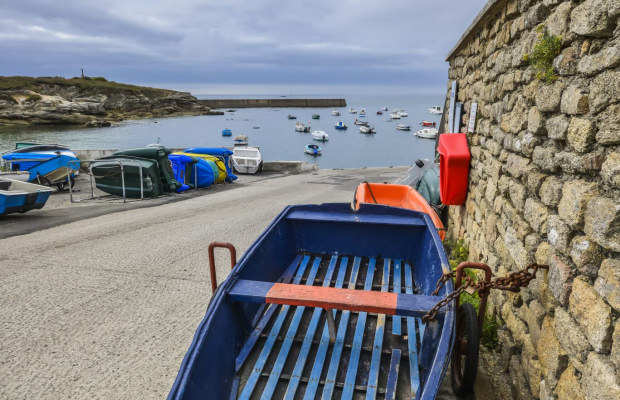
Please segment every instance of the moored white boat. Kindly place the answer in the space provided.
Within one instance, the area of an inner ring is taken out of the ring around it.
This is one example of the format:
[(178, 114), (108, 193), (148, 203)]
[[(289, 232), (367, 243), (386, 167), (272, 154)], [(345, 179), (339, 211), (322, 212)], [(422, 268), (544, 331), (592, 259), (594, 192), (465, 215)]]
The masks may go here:
[(428, 112), (432, 114), (442, 114), (441, 107), (439, 106), (432, 106), (432, 107), (428, 109)]
[(411, 126), (403, 124), (397, 124), (396, 127), (396, 129), (405, 131), (409, 131), (411, 130)]
[(332, 110), (331, 113), (332, 116), (338, 116), (342, 115), (340, 113), (340, 111), (336, 110)]
[(246, 146), (234, 147), (232, 158), (234, 170), (239, 173), (250, 174), (261, 173), (263, 165), (262, 156), (258, 148), (259, 147)]
[(360, 116), (366, 116), (366, 112), (365, 108), (362, 108), (359, 113)]
[(306, 125), (300, 122), (297, 122), (295, 125), (295, 131), (300, 132), (309, 132), (310, 130), (310, 126), (308, 125)]
[(397, 112), (393, 112), (390, 114), (390, 118), (393, 119), (400, 119), (401, 117), (399, 113)]
[(349, 113), (353, 114), (357, 114), (357, 110), (354, 108), (350, 108), (349, 111)]
[(400, 109), (402, 110), (398, 110), (400, 111), (398, 112), (402, 119), (403, 116), (404, 117), (408, 117), (408, 113), (404, 110)]
[(359, 127), (359, 129), (361, 133), (368, 134), (376, 133), (374, 127), (366, 125), (364, 125)]
[(313, 139), (319, 141), (327, 141), (329, 140), (329, 136), (328, 135), (325, 131), (319, 130), (311, 132)]
[(363, 125), (368, 125), (368, 122), (367, 121), (363, 121), (356, 119), (355, 118), (354, 124), (356, 125), (365, 126)]
[(248, 144), (248, 136), (246, 135), (237, 135), (233, 140), (234, 146), (243, 146)]
[(422, 138), (431, 138), (431, 139), (436, 137), (438, 132), (437, 129), (433, 128), (424, 128), (415, 132), (415, 135)]

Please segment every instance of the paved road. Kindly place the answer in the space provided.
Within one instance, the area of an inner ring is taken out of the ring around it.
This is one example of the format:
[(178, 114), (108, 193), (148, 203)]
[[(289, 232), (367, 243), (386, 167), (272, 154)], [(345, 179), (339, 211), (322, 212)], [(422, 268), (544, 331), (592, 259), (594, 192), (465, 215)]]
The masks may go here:
[[(204, 314), (210, 295), (207, 271), (207, 244), (215, 240), (232, 242), (241, 254), (286, 204), (349, 202), (357, 184), (364, 180), (379, 182), (392, 180), (405, 172), (405, 168), (352, 170), (325, 170), (313, 173), (263, 178), (246, 183), (242, 180), (232, 189), (211, 191), (207, 195), (161, 205), (99, 215), (85, 213), (80, 220), (0, 240), (0, 398), (22, 399), (117, 398), (133, 399), (164, 398), (171, 387), (181, 361)], [(230, 265), (222, 253), (218, 253), (219, 276), (225, 278)], [(31, 219), (44, 209), (10, 219), (12, 226), (21, 217), (26, 233)]]

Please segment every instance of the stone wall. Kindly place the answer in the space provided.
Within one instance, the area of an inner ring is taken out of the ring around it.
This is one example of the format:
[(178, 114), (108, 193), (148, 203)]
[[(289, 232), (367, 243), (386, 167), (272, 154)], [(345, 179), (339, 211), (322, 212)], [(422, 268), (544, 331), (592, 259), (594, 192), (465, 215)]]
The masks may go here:
[[(450, 206), (448, 231), (452, 239), (463, 238), (469, 247), (470, 260), (484, 262), (492, 266), (496, 275), (504, 275), (534, 262), (549, 264), (551, 269), (519, 294), (493, 291), (490, 310), (506, 326), (501, 336), (506, 364), (509, 368), (516, 398), (620, 399), (620, 202), (620, 25), (618, 21), (620, 2), (616, 0), (563, 1), (559, 0), (490, 0), (448, 56), (449, 68), (448, 99), (451, 82), (456, 79), (459, 88), (457, 98), (464, 103), (463, 132), (467, 130), (468, 113), (474, 101), (478, 104), (475, 132), (468, 134), (471, 155), (469, 191), (465, 206)], [(538, 39), (537, 27), (542, 24), (551, 35), (561, 36), (561, 54), (553, 60), (558, 80), (548, 82), (539, 80), (523, 56), (531, 52)]]

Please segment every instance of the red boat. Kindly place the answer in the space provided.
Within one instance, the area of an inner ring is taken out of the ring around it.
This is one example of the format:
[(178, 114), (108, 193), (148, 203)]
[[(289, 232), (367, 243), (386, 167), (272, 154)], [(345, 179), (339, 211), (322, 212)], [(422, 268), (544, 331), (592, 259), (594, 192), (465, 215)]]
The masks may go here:
[(436, 127), (436, 122), (422, 121), (420, 124), (425, 127)]

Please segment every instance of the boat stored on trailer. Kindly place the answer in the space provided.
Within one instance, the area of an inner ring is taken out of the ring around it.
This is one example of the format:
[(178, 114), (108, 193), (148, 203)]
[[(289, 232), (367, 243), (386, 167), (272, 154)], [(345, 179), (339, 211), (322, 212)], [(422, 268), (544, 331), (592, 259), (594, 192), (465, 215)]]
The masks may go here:
[(429, 216), (420, 212), (378, 205), (363, 204), (354, 212), (348, 204), (294, 205), (285, 208), (249, 248), (228, 277), (216, 290), (216, 282), (212, 274), (212, 288), (215, 293), (185, 357), (168, 399), (297, 399), (366, 397), (434, 399), (447, 367), (452, 347), (455, 313), (452, 301), (438, 311), (437, 318), (423, 325), (421, 319), (441, 298), (454, 290), (451, 279), (435, 294), (436, 281), (450, 268), (442, 244)]

